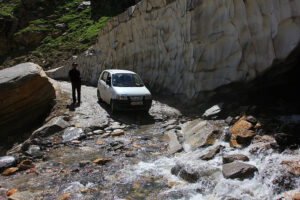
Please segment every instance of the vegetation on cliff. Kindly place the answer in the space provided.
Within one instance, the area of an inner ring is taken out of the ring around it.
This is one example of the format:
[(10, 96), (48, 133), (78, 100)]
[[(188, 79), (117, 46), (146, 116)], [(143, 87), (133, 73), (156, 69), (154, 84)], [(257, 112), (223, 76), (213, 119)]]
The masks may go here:
[(0, 21), (4, 21), (0, 26), (0, 38), (2, 51), (0, 51), (0, 68), (4, 68), (25, 61), (31, 61), (39, 64), (46, 69), (57, 65), (58, 60), (62, 61), (77, 53), (84, 51), (95, 42), (97, 34), (104, 25), (108, 17), (102, 15), (99, 19), (92, 19), (91, 14), (91, 6), (89, 1), (77, 0), (52, 1), (50, 2), (42, 0), (26, 0), (22, 1), (18, 0), (9, 1), (5, 0), (0, 0)]

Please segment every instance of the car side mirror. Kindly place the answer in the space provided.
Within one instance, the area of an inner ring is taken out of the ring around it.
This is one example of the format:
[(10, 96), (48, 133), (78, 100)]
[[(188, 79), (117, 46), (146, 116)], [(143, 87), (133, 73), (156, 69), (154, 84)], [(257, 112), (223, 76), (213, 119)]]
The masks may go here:
[(107, 79), (106, 82), (107, 85), (111, 86), (111, 79)]

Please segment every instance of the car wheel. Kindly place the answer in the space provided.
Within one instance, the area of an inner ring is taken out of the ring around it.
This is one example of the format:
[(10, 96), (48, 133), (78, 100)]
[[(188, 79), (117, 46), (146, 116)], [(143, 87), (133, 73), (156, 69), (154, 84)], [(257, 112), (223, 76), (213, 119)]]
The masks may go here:
[(99, 90), (97, 88), (97, 94), (98, 102), (103, 102), (102, 98), (101, 98)]

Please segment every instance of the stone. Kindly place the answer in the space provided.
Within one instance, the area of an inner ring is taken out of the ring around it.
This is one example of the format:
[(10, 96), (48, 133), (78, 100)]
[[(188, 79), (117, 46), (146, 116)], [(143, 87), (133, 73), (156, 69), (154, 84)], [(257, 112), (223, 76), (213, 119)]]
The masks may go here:
[(79, 10), (84, 10), (90, 7), (91, 7), (91, 1), (83, 1), (78, 7)]
[(230, 147), (235, 148), (241, 148), (241, 147), (237, 142), (236, 140), (230, 140)]
[(113, 160), (110, 158), (99, 158), (95, 160), (94, 159), (93, 163), (101, 165), (104, 165), (109, 162)]
[(70, 124), (61, 117), (56, 117), (52, 119), (40, 128), (33, 132), (31, 136), (31, 138), (42, 137), (47, 137), (59, 132), (70, 126)]
[(225, 121), (228, 125), (232, 125), (233, 119), (231, 116), (228, 116), (225, 120)]
[(225, 155), (222, 157), (223, 163), (224, 164), (233, 162), (238, 160), (241, 161), (249, 161), (249, 158), (246, 156), (242, 154), (233, 154), (229, 155)]
[(256, 125), (257, 121), (257, 119), (255, 117), (251, 116), (247, 116), (246, 118), (246, 122), (247, 121), (253, 124), (254, 125)]
[(226, 178), (235, 179), (237, 178), (242, 180), (246, 179), (251, 178), (255, 175), (253, 174), (259, 170), (254, 166), (249, 164), (248, 164), (236, 161), (235, 162), (224, 164), (222, 170), (223, 176)]
[(23, 160), (18, 164), (17, 168), (18, 167), (20, 171), (25, 170), (32, 168), (36, 167), (35, 166), (31, 160)]
[(230, 130), (230, 132), (232, 135), (233, 139), (234, 139), (240, 144), (248, 144), (250, 143), (252, 139), (256, 134), (254, 131), (250, 130), (253, 126), (252, 124), (246, 121), (246, 116), (244, 116), (238, 120), (232, 127)]
[(16, 163), (16, 158), (12, 156), (2, 156), (4, 157), (0, 157), (0, 171), (2, 171), (2, 170), (12, 166)]
[(64, 132), (62, 136), (63, 141), (64, 143), (69, 142), (71, 142), (73, 140), (77, 140), (81, 138), (82, 136), (83, 138), (84, 133), (82, 129), (81, 128), (71, 127), (69, 128), (67, 128)]
[(214, 126), (209, 122), (205, 120), (199, 119), (197, 119), (190, 122), (188, 122), (184, 124), (182, 129), (183, 139), (183, 146), (186, 152), (187, 151), (192, 150), (202, 146), (204, 145), (207, 139), (214, 129)]
[(31, 130), (41, 123), (45, 118), (54, 104), (56, 96), (55, 88), (40, 66), (33, 63), (23, 63), (6, 69), (0, 70), (0, 140), (5, 141), (7, 136), (15, 136)]
[(165, 135), (167, 139), (168, 145), (168, 152), (169, 154), (173, 154), (181, 150), (182, 150), (183, 147), (182, 146), (179, 142), (177, 138), (176, 132), (171, 130), (171, 131), (166, 132)]
[(203, 147), (210, 146), (214, 145), (216, 140), (220, 138), (222, 134), (222, 132), (218, 130), (215, 130), (211, 132), (206, 139), (205, 144), (204, 142)]
[(275, 135), (275, 139), (278, 145), (284, 147), (289, 146), (295, 144), (297, 144), (300, 139), (297, 136), (289, 134), (283, 133), (276, 133)]
[(96, 130), (92, 132), (97, 135), (100, 134), (101, 134), (105, 131), (98, 129), (100, 130)]
[(214, 116), (215, 115), (221, 112), (223, 104), (222, 102), (221, 104), (215, 105), (207, 110), (206, 110), (202, 116), (207, 118), (208, 117)]
[(4, 176), (8, 176), (13, 174), (19, 170), (19, 168), (17, 167), (12, 167), (14, 168), (9, 168), (2, 172), (3, 177)]
[(80, 161), (79, 165), (80, 167), (84, 167), (90, 163), (90, 161), (89, 161), (83, 160), (85, 161)]
[(286, 159), (281, 162), (281, 166), (282, 164), (289, 172), (295, 176), (299, 177), (300, 175), (300, 160), (299, 158), (297, 159)]
[(30, 145), (27, 151), (26, 150), (26, 154), (27, 154), (33, 157), (42, 157), (42, 155), (43, 155), (41, 150), (39, 146), (35, 145)]
[(110, 136), (111, 134), (112, 133), (108, 132), (101, 135), (102, 138), (106, 138)]
[(4, 188), (0, 188), (0, 199), (4, 199), (2, 200), (7, 199), (7, 195), (8, 189)]
[(182, 165), (178, 164), (174, 166), (171, 170), (171, 172), (173, 175), (180, 176), (180, 177), (188, 182), (193, 183), (198, 182), (196, 181), (200, 178), (200, 174), (192, 169), (187, 168)]
[(208, 153), (201, 156), (200, 159), (203, 160), (207, 160), (205, 161), (213, 159), (215, 155), (219, 153), (221, 150), (225, 148), (224, 146), (220, 145), (218, 145), (218, 146), (209, 151)]
[(126, 132), (124, 130), (120, 129), (118, 129), (114, 130), (111, 134), (111, 136), (118, 136), (125, 135)]

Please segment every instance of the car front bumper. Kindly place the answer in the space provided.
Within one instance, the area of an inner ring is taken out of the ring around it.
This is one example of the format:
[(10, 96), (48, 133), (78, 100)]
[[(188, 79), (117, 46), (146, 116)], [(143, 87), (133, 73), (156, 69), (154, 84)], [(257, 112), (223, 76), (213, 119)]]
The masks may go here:
[(133, 110), (147, 110), (147, 111), (151, 108), (152, 102), (152, 100), (145, 100), (137, 102), (136, 101), (124, 100), (113, 100), (114, 102), (114, 107), (115, 109), (120, 111)]

